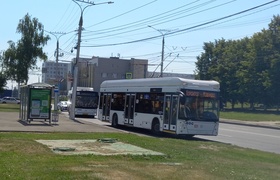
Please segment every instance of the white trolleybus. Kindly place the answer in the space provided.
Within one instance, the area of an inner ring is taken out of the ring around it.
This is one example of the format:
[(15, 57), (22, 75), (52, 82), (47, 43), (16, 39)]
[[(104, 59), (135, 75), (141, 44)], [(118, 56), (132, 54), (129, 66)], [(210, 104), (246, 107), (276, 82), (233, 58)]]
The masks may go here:
[(164, 132), (191, 137), (195, 135), (211, 135), (215, 136), (218, 134), (219, 120), (219, 96), (220, 86), (218, 82), (214, 81), (194, 80), (175, 77), (169, 77), (167, 78), (154, 78), (140, 79), (118, 80), (111, 80), (105, 81), (101, 84), (100, 91), (99, 110), (98, 119), (110, 122), (112, 126), (117, 127), (118, 125), (122, 125), (140, 128), (149, 129), (156, 133)]
[[(75, 116), (86, 116), (93, 117), (97, 115), (98, 104), (99, 98), (99, 93), (95, 91), (94, 90), (93, 88), (89, 87), (77, 87), (76, 95), (75, 112)], [(68, 108), (69, 114), (71, 110), (72, 100), (72, 88), (68, 93), (68, 99), (69, 97), (70, 104)]]

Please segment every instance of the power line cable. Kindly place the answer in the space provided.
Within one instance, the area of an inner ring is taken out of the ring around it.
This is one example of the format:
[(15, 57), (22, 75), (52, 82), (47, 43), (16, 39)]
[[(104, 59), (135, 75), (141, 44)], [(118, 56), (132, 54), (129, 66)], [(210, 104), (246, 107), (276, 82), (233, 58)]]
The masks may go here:
[[(267, 10), (271, 8), (275, 8), (275, 7), (280, 5), (280, 4), (276, 4), (278, 5), (275, 5), (259, 10), (255, 12), (250, 13), (242, 16), (231, 19), (226, 21), (220, 22), (213, 24), (212, 24), (208, 26), (199, 28), (189, 31), (189, 32), (194, 31), (205, 29), (209, 29), (214, 26), (216, 26), (220, 24), (227, 23), (230, 21), (233, 21), (238, 19), (243, 18), (247, 16), (251, 16), (250, 15), (258, 13), (262, 11)], [(248, 25), (248, 23), (245, 24)], [(175, 35), (180, 35), (178, 34), (177, 34)], [(181, 33), (182, 34), (185, 32)]]
[[(269, 2), (244, 10), (239, 12), (226, 16), (213, 20), (190, 27), (182, 29), (183, 30), (177, 30), (172, 32), (166, 33), (165, 37), (166, 36), (176, 34), (190, 30), (207, 25), (213, 23), (230, 18), (247, 12), (254, 10), (267, 5), (273, 3), (277, 2), (279, 0), (274, 0)], [(135, 43), (152, 40), (155, 39), (160, 38), (163, 36), (159, 35), (157, 36), (156, 36), (140, 39), (132, 41), (126, 42), (116, 43), (108, 44), (98, 45), (84, 46), (80, 46), (83, 47), (99, 47), (112, 46), (128, 44)]]
[(123, 13), (111, 18), (105, 20), (90, 26), (86, 27), (86, 29), (100, 24), (104, 23), (117, 18), (132, 12), (142, 8), (151, 4), (157, 1), (158, 0), (153, 0), (155, 1), (152, 1), (148, 3), (145, 4), (133, 9)]
[[(133, 27), (134, 27), (138, 24), (137, 23), (152, 19), (159, 16), (168, 14), (168, 13), (176, 10), (189, 5), (195, 2), (200, 1), (198, 0), (195, 1), (187, 4), (171, 10), (165, 12), (154, 16), (150, 17), (140, 20), (130, 23), (126, 24), (118, 25), (120, 26), (112, 27), (108, 28), (99, 30), (91, 31), (92, 32), (95, 34), (97, 34), (99, 32), (103, 33), (107, 31), (108, 29), (109, 31), (109, 32), (121, 30), (117, 28), (126, 29), (132, 26)], [(127, 11), (130, 12), (132, 11)], [(147, 23), (146, 24), (147, 26)]]
[[(93, 31), (94, 35), (98, 35), (101, 34), (104, 36), (92, 38), (88, 38), (87, 40), (94, 39), (98, 39), (106, 37), (107, 38), (110, 36), (115, 36), (117, 35), (129, 33), (135, 31), (141, 30), (146, 28), (147, 24), (157, 25), (169, 22), (180, 19), (178, 18), (177, 18), (169, 20), (170, 18), (174, 16), (174, 14), (175, 14), (179, 13), (177, 12), (170, 14), (168, 14), (168, 13), (178, 9), (178, 8), (171, 10), (152, 17), (146, 18), (143, 20), (137, 21), (126, 25), (116, 26), (121, 28), (115, 29), (112, 27), (106, 31), (105, 30)], [(216, 0), (212, 0), (206, 2), (184, 10), (182, 10), (185, 14), (185, 12), (189, 12), (198, 8), (200, 8), (211, 3), (215, 1)], [(208, 11), (206, 10), (208, 10), (219, 7), (220, 5), (209, 8), (198, 12)], [(112, 32), (115, 34), (103, 35), (109, 33), (110, 33)], [(121, 30), (125, 30), (124, 32), (120, 32), (116, 33), (118, 31), (123, 31)], [(135, 28), (131, 30), (127, 30), (130, 28)], [(82, 37), (86, 37), (90, 35), (85, 35)], [(179, 18), (183, 18), (187, 16), (183, 16)], [(190, 15), (196, 14), (196, 13), (197, 12), (193, 13)], [(186, 5), (189, 5), (193, 3), (190, 3)], [(224, 3), (223, 5), (227, 4), (228, 3)], [(161, 16), (162, 17), (157, 17), (157, 16)], [(164, 21), (165, 22), (160, 22), (160, 21)], [(137, 24), (135, 23), (140, 22)], [(236, 0), (231, 1), (232, 2)], [(179, 7), (180, 8), (184, 6)], [(180, 12), (179, 16), (181, 14)], [(153, 18), (156, 17), (158, 18)], [(155, 23), (157, 24), (152, 24)]]

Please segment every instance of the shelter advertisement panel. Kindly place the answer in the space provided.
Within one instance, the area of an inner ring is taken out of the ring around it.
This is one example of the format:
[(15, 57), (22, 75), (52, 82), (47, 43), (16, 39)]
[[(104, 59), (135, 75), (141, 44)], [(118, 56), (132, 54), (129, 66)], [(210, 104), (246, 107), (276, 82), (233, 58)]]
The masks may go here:
[(43, 89), (33, 88), (31, 89), (30, 90), (30, 102), (29, 100), (30, 106), (29, 104), (30, 109), (29, 114), (29, 118), (41, 119), (40, 118), (46, 119), (50, 118), (50, 114), (51, 108), (50, 104), (51, 102), (51, 90), (49, 89)]

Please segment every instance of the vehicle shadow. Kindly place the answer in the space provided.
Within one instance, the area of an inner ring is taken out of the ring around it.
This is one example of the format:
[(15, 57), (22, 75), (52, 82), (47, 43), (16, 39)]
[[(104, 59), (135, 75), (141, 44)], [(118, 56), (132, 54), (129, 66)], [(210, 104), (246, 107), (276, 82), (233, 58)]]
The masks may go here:
[[(132, 127), (123, 126), (119, 125), (116, 129), (124, 131), (131, 133), (135, 133), (135, 134), (147, 136), (158, 138), (168, 138), (179, 139), (193, 141), (212, 141), (210, 140), (204, 139), (197, 137), (191, 137), (184, 135), (179, 135), (173, 134), (162, 132), (158, 134), (155, 134), (150, 130), (140, 128)], [(115, 128), (110, 125), (105, 125), (109, 127)]]

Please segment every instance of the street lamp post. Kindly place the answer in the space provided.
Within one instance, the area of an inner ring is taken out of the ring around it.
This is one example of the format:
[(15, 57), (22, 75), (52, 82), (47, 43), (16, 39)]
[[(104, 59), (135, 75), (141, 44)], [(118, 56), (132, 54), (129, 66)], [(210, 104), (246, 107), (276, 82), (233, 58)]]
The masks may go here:
[[(67, 33), (59, 32), (51, 32), (45, 31), (51, 34), (55, 37), (57, 41), (56, 52), (56, 75), (55, 82), (58, 87), (57, 87), (59, 90), (59, 84), (60, 80), (58, 79), (59, 77), (58, 65), (59, 51), (59, 41), (60, 37), (66, 34)], [(55, 92), (54, 110), (56, 111), (57, 109), (58, 100), (58, 96), (59, 92)]]
[(160, 77), (163, 77), (163, 66), (164, 56), (164, 52), (165, 38), (165, 34), (161, 32), (163, 31), (156, 29), (152, 26), (148, 25), (150, 26), (147, 26), (159, 32), (162, 36), (162, 44), (161, 59), (161, 66)]
[[(74, 120), (75, 119), (75, 115), (76, 97), (77, 88), (78, 74), (78, 67), (77, 65), (79, 60), (80, 52), (81, 35), (82, 31), (83, 21), (83, 13), (86, 8), (95, 5), (106, 4), (110, 4), (114, 3), (110, 1), (108, 2), (97, 3), (97, 4), (91, 1), (75, 0), (71, 0), (74, 2), (78, 5), (81, 11), (81, 13), (79, 23), (78, 34), (77, 51), (76, 58), (74, 64), (74, 76), (73, 81), (72, 98), (71, 109), (70, 114), (70, 118)], [(80, 2), (85, 3), (89, 5), (86, 5), (83, 9), (81, 6), (78, 2)]]

